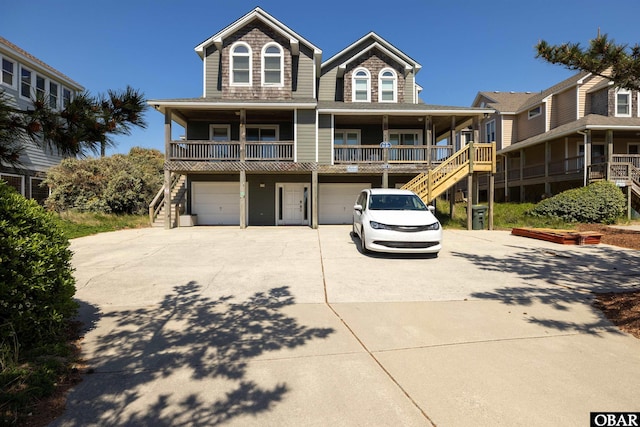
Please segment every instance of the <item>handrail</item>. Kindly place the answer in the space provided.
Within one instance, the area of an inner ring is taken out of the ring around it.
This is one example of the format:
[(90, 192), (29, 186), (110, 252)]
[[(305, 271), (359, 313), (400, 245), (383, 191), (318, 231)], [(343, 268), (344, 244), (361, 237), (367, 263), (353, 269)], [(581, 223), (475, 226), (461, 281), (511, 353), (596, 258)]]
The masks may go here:
[[(454, 183), (459, 181), (461, 177), (473, 172), (475, 168), (482, 170), (488, 170), (493, 173), (495, 172), (495, 143), (470, 143), (444, 161), (435, 168), (425, 173), (421, 173), (405, 184), (402, 188), (412, 190), (424, 200), (430, 202), (448, 188)], [(473, 155), (469, 154), (473, 149)]]
[[(149, 205), (149, 215), (150, 223), (152, 226), (163, 205), (164, 205), (164, 201), (165, 185), (163, 185), (152, 200)], [(173, 190), (181, 178), (181, 174), (172, 174), (170, 184), (170, 195)]]

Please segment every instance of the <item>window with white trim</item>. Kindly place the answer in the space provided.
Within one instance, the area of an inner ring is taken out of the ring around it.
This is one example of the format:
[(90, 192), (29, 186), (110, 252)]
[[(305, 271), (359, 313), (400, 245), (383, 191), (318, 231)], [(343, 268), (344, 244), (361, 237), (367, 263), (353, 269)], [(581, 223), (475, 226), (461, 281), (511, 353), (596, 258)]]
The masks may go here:
[(389, 130), (389, 142), (393, 145), (422, 145), (422, 130)]
[(485, 138), (486, 142), (495, 142), (496, 140), (496, 124), (495, 120), (492, 120), (485, 124)]
[(245, 86), (249, 86), (252, 84), (251, 80), (252, 72), (251, 49), (248, 44), (242, 42), (238, 42), (231, 47), (230, 63), (231, 77), (230, 85)]
[(24, 196), (25, 194), (24, 176), (20, 175), (10, 174), (4, 173), (0, 173), (0, 179), (6, 182), (10, 186), (14, 188), (20, 194)]
[(270, 142), (277, 141), (279, 136), (279, 129), (277, 125), (247, 125), (246, 130), (246, 140), (252, 142)]
[(46, 80), (43, 76), (36, 74), (36, 89), (35, 87), (36, 95), (36, 99), (45, 100), (46, 84)]
[(379, 102), (397, 102), (397, 77), (395, 72), (391, 69), (383, 69), (379, 75)]
[(360, 145), (360, 130), (340, 129), (336, 129), (334, 133), (334, 145)]
[(363, 68), (359, 68), (354, 71), (352, 75), (352, 101), (357, 102), (370, 102), (371, 100), (370, 94), (371, 90), (370, 77), (369, 71)]
[(615, 115), (619, 117), (630, 117), (632, 105), (631, 104), (631, 91), (621, 88), (616, 90), (615, 101)]
[(63, 100), (62, 108), (66, 108), (69, 103), (70, 103), (72, 98), (72, 94), (71, 90), (65, 87), (63, 87), (62, 92), (62, 102)]
[(58, 84), (50, 80), (49, 85), (49, 104), (50, 108), (54, 109), (58, 109), (59, 88)]
[(31, 90), (32, 86), (33, 74), (29, 69), (22, 67), (21, 70), (20, 94), (20, 95), (25, 98), (31, 99)]
[(528, 111), (528, 119), (531, 119), (537, 117), (541, 115), (541, 106), (536, 106), (538, 107), (533, 108)]
[(210, 125), (210, 140), (220, 142), (226, 142), (230, 141), (230, 125)]
[(277, 43), (269, 43), (263, 48), (262, 57), (262, 86), (283, 86), (283, 61), (284, 61), (282, 48)]
[(16, 84), (15, 74), (16, 68), (16, 63), (8, 59), (3, 57), (2, 60), (2, 78), (1, 80), (2, 84), (15, 88)]

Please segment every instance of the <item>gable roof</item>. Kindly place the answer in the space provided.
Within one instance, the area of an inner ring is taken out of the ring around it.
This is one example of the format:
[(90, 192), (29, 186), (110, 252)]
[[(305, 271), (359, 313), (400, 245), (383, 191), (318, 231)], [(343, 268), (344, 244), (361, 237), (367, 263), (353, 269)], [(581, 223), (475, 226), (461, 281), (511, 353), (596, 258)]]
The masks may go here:
[[(370, 32), (322, 63), (323, 68), (333, 63), (339, 63), (338, 68), (344, 71), (347, 65), (359, 57), (363, 53), (376, 48), (396, 61), (404, 66), (406, 70), (415, 70), (416, 74), (423, 67), (410, 57), (374, 32)], [(355, 54), (349, 53), (355, 50)]]
[(259, 20), (271, 28), (283, 37), (289, 40), (293, 54), (296, 55), (299, 53), (299, 45), (303, 44), (312, 50), (316, 61), (316, 66), (320, 65), (322, 51), (311, 43), (266, 12), (259, 7), (257, 7), (250, 12), (246, 14), (217, 33), (213, 35), (195, 47), (195, 50), (201, 58), (203, 58), (207, 47), (213, 44), (219, 49), (221, 49), (223, 40), (227, 37), (254, 20)]
[(34, 65), (41, 68), (41, 69), (50, 73), (75, 90), (79, 91), (83, 91), (84, 87), (72, 79), (56, 69), (52, 67), (6, 39), (0, 36), (0, 51), (7, 50), (12, 53), (16, 60), (20, 60), (24, 63)]
[(479, 103), (481, 97), (485, 98), (488, 102), (486, 102), (486, 106), (494, 109), (502, 113), (514, 113), (519, 110), (521, 106), (531, 98), (535, 96), (535, 94), (528, 92), (500, 92), (497, 91), (493, 92), (479, 92), (472, 105), (475, 105)]

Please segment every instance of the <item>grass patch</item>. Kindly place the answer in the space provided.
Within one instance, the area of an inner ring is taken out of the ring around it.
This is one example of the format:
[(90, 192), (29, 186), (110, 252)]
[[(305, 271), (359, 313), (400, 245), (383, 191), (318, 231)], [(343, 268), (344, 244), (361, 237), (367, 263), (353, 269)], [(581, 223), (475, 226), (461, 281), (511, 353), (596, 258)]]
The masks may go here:
[(142, 228), (149, 227), (149, 217), (146, 215), (134, 215), (112, 214), (70, 211), (66, 211), (58, 214), (58, 222), (63, 231), (65, 236), (70, 239), (106, 232), (135, 228)]
[[(536, 205), (532, 203), (494, 203), (494, 215), (493, 222), (495, 230), (509, 230), (513, 228), (541, 228), (564, 229), (573, 229), (577, 225), (574, 223), (569, 223), (558, 219), (546, 217), (534, 217), (526, 214)], [(450, 203), (446, 200), (438, 199), (436, 203), (436, 215), (445, 229), (467, 229), (467, 216), (466, 203), (455, 203), (453, 219), (450, 214)], [(488, 224), (488, 218), (485, 218), (485, 229)]]

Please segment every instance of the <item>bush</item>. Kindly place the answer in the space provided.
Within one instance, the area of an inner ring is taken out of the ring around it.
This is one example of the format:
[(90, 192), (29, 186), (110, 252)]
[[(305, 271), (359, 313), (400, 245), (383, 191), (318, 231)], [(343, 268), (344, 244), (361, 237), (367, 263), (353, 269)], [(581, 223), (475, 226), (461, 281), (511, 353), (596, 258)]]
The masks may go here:
[(127, 214), (142, 214), (148, 212), (148, 205), (163, 183), (163, 155), (157, 150), (132, 148), (128, 155), (117, 154), (110, 157), (91, 159), (65, 159), (58, 165), (48, 170), (46, 182), (53, 189), (46, 203), (48, 208), (58, 211), (74, 209), (83, 212)]
[(538, 203), (529, 213), (534, 216), (543, 217), (554, 217), (569, 222), (598, 223), (610, 224), (615, 222), (624, 212), (626, 205), (626, 198), (619, 188), (613, 183), (606, 181), (601, 181), (590, 184), (589, 186), (566, 191)]
[(68, 320), (76, 314), (77, 305), (73, 300), (75, 289), (75, 281), (72, 274), (71, 260), (72, 252), (68, 249), (69, 243), (58, 227), (52, 214), (47, 212), (33, 200), (27, 200), (4, 182), (0, 181), (0, 354), (5, 360), (12, 357), (16, 361), (18, 350), (29, 350), (35, 347), (64, 341)]

